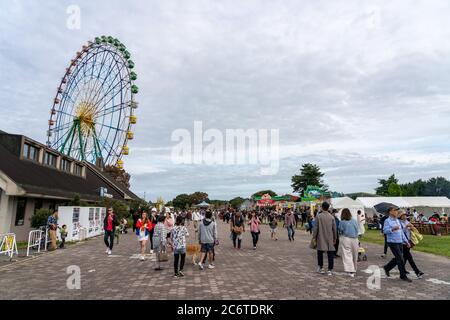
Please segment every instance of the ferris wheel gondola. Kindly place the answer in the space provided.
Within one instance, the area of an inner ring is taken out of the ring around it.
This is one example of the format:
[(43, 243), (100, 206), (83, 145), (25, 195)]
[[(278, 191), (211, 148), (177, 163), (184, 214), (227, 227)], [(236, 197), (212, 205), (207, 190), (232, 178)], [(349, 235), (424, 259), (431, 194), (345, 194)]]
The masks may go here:
[(50, 113), (49, 126), (47, 133), (49, 146), (76, 159), (96, 163), (100, 158), (105, 165), (114, 165), (122, 169), (123, 165), (122, 157), (129, 154), (128, 141), (135, 137), (131, 127), (138, 122), (134, 110), (139, 106), (134, 97), (140, 89), (133, 83), (137, 78), (137, 74), (133, 70), (135, 66), (127, 49), (119, 40), (110, 36), (96, 37), (94, 42), (88, 41), (71, 61), (58, 87)]

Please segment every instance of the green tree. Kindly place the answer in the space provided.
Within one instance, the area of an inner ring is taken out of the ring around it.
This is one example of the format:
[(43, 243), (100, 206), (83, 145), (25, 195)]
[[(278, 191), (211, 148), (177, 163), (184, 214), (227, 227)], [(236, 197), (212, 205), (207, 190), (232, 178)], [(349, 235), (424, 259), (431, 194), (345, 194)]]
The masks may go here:
[(69, 202), (69, 206), (74, 206), (85, 207), (89, 205), (86, 201), (81, 200), (80, 195), (75, 193), (73, 199)]
[(398, 179), (394, 177), (396, 176), (393, 174), (387, 179), (378, 179), (378, 181), (380, 185), (377, 189), (376, 187), (376, 194), (380, 196), (389, 196), (389, 190), (388, 190), (391, 183), (398, 184)]
[(30, 221), (31, 227), (36, 229), (47, 224), (48, 217), (53, 213), (53, 210), (41, 208), (41, 209), (36, 210), (36, 212), (30, 219)]
[(129, 207), (123, 202), (118, 200), (107, 198), (105, 198), (101, 203), (102, 206), (107, 208), (112, 207), (115, 214), (117, 215), (118, 219), (125, 217), (126, 219), (129, 215)]
[(190, 196), (191, 195), (185, 194), (179, 194), (181, 195), (177, 195), (172, 201), (174, 207), (178, 209), (184, 209), (191, 206), (191, 202), (192, 200)]
[(140, 199), (134, 199), (129, 202), (130, 211), (131, 210), (135, 212), (141, 212), (145, 211), (146, 212), (150, 212), (151, 208), (151, 206), (148, 202), (144, 200), (139, 198)]
[(207, 200), (208, 198), (208, 194), (204, 192), (197, 191), (190, 195), (191, 201), (191, 205), (199, 204), (200, 203)]
[(242, 205), (241, 204), (246, 200), (240, 197), (236, 197), (232, 199), (229, 202), (230, 206), (234, 208), (235, 209), (240, 209), (238, 208)]
[(405, 196), (419, 196), (423, 195), (425, 190), (426, 184), (426, 182), (420, 179), (418, 180), (410, 183), (402, 184), (400, 186), (402, 190), (402, 195)]
[(428, 180), (425, 184), (425, 187), (423, 191), (423, 195), (426, 196), (445, 196), (449, 197), (450, 195), (450, 181), (449, 181), (443, 177), (435, 177), (437, 178), (432, 178)]
[(322, 179), (325, 174), (320, 171), (320, 167), (316, 165), (309, 163), (305, 163), (307, 164), (303, 164), (300, 170), (300, 174), (292, 176), (292, 182), (291, 187), (293, 188), (293, 192), (298, 192), (301, 196), (309, 184), (321, 187), (325, 192), (326, 188)]
[(272, 197), (277, 196), (277, 193), (271, 190), (261, 190), (263, 191), (259, 191), (255, 193), (250, 197), (253, 199), (255, 199), (255, 197), (259, 196), (259, 197), (265, 194), (269, 194)]
[(388, 196), (402, 196), (402, 190), (399, 184), (395, 183), (390, 183), (389, 187), (388, 188)]

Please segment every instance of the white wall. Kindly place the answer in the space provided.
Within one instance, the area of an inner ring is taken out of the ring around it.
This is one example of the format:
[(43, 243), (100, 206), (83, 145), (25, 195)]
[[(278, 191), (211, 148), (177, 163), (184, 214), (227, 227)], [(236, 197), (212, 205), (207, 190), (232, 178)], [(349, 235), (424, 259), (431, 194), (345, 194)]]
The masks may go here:
[(0, 188), (0, 233), (7, 233), (11, 232), (10, 225), (11, 227), (11, 222), (13, 218), (13, 197), (7, 196), (4, 190)]

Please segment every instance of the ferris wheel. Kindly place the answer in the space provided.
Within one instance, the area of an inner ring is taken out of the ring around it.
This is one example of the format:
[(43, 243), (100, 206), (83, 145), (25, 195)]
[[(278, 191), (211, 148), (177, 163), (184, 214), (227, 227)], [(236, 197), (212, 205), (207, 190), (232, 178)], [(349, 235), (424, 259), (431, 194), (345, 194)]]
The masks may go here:
[(71, 60), (58, 88), (54, 100), (48, 125), (48, 146), (76, 159), (96, 163), (100, 158), (105, 165), (114, 165), (123, 170), (123, 162), (122, 157), (129, 154), (128, 141), (133, 139), (132, 125), (137, 123), (137, 118), (134, 113), (138, 105), (134, 98), (139, 89), (133, 82), (138, 78), (134, 70), (134, 63), (130, 58), (130, 54), (122, 43), (117, 39), (110, 36), (101, 36), (83, 46), (81, 51), (77, 52), (75, 58)]

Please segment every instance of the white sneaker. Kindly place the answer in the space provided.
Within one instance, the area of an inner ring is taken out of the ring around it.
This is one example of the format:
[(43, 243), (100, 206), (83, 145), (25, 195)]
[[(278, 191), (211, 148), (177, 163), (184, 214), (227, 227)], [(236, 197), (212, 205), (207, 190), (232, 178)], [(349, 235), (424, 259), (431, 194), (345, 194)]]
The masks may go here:
[(108, 247), (105, 252), (107, 255), (109, 251)]
[(317, 269), (317, 273), (324, 274), (325, 272), (323, 268), (319, 267)]
[(107, 252), (108, 255), (111, 255), (112, 253), (111, 249), (110, 251), (109, 249)]
[(328, 270), (327, 273), (328, 276), (332, 276), (333, 274), (331, 270)]
[(355, 273), (351, 272), (348, 272), (348, 276), (354, 278), (355, 277)]
[(202, 264), (203, 263), (199, 263), (198, 265), (200, 269), (200, 270), (204, 270), (204, 268)]
[(150, 250), (150, 254), (153, 254), (154, 252), (154, 250)]
[(216, 267), (212, 264), (209, 264), (208, 267), (209, 269), (213, 269)]
[(143, 255), (141, 255), (140, 258), (141, 261), (144, 261), (145, 260), (145, 256)]

